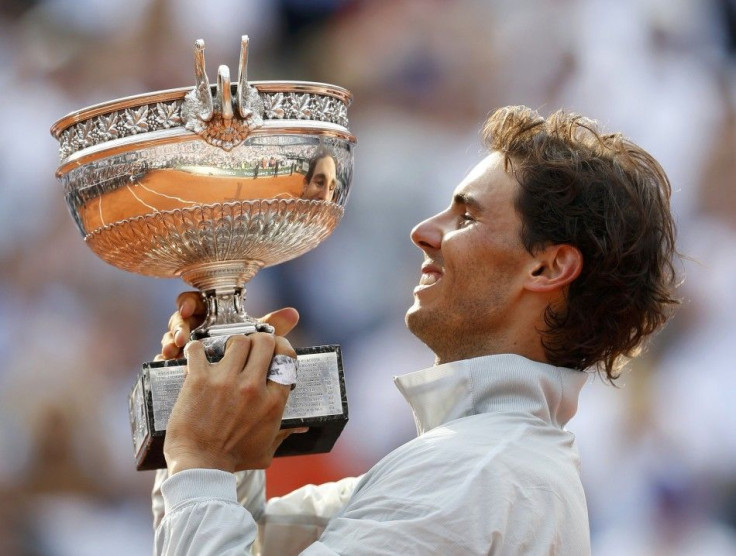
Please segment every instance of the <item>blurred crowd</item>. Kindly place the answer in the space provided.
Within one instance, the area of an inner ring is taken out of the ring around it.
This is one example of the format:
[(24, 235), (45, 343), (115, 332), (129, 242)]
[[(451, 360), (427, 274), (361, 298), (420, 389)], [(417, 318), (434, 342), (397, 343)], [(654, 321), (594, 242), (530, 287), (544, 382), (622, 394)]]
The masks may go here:
[(364, 472), (389, 450), (415, 435), (412, 417), (390, 379), (431, 364), (431, 354), (404, 329), (403, 316), (418, 278), (421, 255), (409, 240), (410, 227), (446, 206), (452, 189), (483, 153), (478, 131), (487, 113), (504, 104), (526, 104), (547, 113), (561, 107), (595, 118), (609, 131), (621, 130), (660, 160), (672, 180), (683, 264), (682, 308), (615, 388), (592, 375), (570, 429), (577, 434), (590, 513), (594, 554), (736, 555), (736, 320), (736, 2), (732, 0), (329, 0), (105, 0), (3, 0), (0, 7), (0, 330), (0, 553), (10, 555), (124, 555), (149, 553), (152, 541), (149, 495), (153, 474), (134, 470), (126, 399), (141, 362), (152, 360), (184, 282), (135, 276), (104, 264), (85, 246), (68, 213), (56, 178), (57, 144), (48, 131), (54, 120), (87, 105), (133, 94), (194, 84), (192, 49), (195, 39), (205, 39), (211, 81), (217, 64), (236, 68), (240, 35), (250, 35), (249, 78), (324, 81), (351, 89), (350, 129), (359, 138), (352, 187), (343, 222), (328, 240), (306, 256), (259, 273), (248, 286), (247, 310), (258, 315), (287, 304), (299, 308), (303, 319), (292, 340), (295, 345), (342, 344), (351, 420), (331, 455), (279, 459), (268, 473), (269, 492), (276, 495), (299, 485)]

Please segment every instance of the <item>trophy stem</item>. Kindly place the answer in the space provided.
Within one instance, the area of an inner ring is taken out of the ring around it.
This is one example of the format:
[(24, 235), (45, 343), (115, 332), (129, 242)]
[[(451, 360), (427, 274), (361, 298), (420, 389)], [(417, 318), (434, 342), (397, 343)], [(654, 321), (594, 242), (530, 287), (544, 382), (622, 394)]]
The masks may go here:
[(260, 261), (249, 261), (226, 261), (193, 265), (182, 270), (181, 276), (184, 281), (203, 292), (207, 307), (207, 315), (202, 325), (192, 331), (191, 338), (196, 339), (235, 334), (248, 334), (258, 331), (274, 331), (271, 327), (263, 324), (247, 314), (244, 308), (246, 290), (244, 286), (260, 269), (264, 264)]
[(263, 267), (264, 263), (258, 260), (236, 260), (233, 261), (205, 262), (191, 265), (184, 268), (179, 273), (182, 279), (188, 284), (203, 292), (207, 292), (211, 290), (224, 294), (231, 293), (243, 288), (244, 284), (251, 280), (259, 270)]
[(220, 292), (213, 290), (204, 292), (207, 309), (207, 316), (203, 324), (191, 332), (191, 339), (199, 339), (236, 334), (248, 334), (258, 331), (273, 331), (270, 327), (259, 322), (248, 314), (243, 307), (246, 293), (246, 288), (237, 288), (232, 292)]

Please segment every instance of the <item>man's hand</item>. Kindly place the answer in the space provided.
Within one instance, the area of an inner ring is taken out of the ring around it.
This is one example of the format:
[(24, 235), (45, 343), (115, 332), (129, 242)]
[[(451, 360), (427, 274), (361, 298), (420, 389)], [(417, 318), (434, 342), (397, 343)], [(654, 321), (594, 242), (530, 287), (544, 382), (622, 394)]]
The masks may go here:
[(164, 453), (170, 474), (190, 468), (211, 468), (232, 472), (245, 469), (260, 469), (270, 465), (274, 453), (283, 439), (293, 432), (304, 432), (299, 430), (279, 431), (283, 411), (291, 388), (268, 380), (266, 376), (272, 357), (278, 353), (296, 358), (294, 350), (285, 338), (266, 333), (256, 333), (248, 336), (236, 335), (229, 338), (223, 359), (216, 363), (211, 363), (207, 360), (201, 341), (187, 343), (185, 354), (188, 361), (186, 378), (169, 420), (164, 447)]
[(193, 467), (235, 470), (264, 468), (269, 465), (275, 450), (289, 434), (307, 432), (307, 428), (278, 430), (290, 388), (265, 380), (272, 355), (283, 354), (295, 357), (295, 351), (283, 337), (296, 326), (300, 316), (295, 309), (286, 308), (270, 313), (259, 320), (274, 327), (276, 336), (258, 333), (247, 337), (238, 335), (229, 338), (225, 355), (222, 360), (214, 364), (208, 363), (201, 342), (188, 343), (191, 331), (203, 322), (207, 312), (203, 296), (198, 292), (182, 292), (177, 299), (178, 310), (169, 318), (169, 329), (161, 340), (162, 350), (155, 360), (180, 358), (186, 356), (188, 360), (188, 374), (172, 412), (167, 429), (164, 451), (170, 473)]
[[(170, 316), (168, 330), (161, 340), (162, 349), (161, 354), (156, 356), (156, 360), (183, 358), (183, 349), (189, 340), (190, 332), (202, 323), (207, 313), (207, 309), (202, 295), (198, 292), (183, 292), (178, 296), (177, 301), (178, 310)], [(268, 314), (258, 320), (269, 324), (274, 327), (276, 335), (285, 336), (295, 327), (299, 319), (299, 313), (294, 308), (284, 308)]]

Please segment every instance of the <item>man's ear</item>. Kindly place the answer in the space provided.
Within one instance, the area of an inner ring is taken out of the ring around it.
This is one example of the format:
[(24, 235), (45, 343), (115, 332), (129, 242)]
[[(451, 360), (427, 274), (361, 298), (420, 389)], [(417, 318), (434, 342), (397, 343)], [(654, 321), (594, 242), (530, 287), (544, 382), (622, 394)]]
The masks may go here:
[(583, 257), (581, 253), (576, 247), (566, 244), (549, 245), (538, 251), (535, 256), (525, 283), (526, 290), (540, 292), (550, 292), (563, 289), (576, 279), (581, 273), (583, 262)]

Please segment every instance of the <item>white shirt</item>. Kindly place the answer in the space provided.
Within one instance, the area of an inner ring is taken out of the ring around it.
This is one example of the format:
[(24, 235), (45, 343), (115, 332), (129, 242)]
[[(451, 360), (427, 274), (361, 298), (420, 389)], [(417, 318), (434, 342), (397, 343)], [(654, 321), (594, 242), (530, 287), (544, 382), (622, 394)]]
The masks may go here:
[[(496, 355), (445, 364), (394, 379), (413, 409), (419, 436), (389, 454), (360, 479), (349, 479), (316, 487), (311, 485), (268, 502), (263, 510), (262, 474), (252, 472), (240, 483), (238, 495), (235, 475), (215, 470), (186, 470), (160, 483), (165, 513), (156, 530), (156, 554), (256, 554), (285, 556), (295, 554), (314, 540), (301, 554), (316, 555), (510, 554), (550, 554), (585, 555), (590, 553), (586, 501), (580, 480), (579, 461), (573, 435), (563, 428), (576, 411), (578, 395), (587, 377), (583, 372), (537, 363), (516, 355)], [(161, 503), (154, 496), (154, 511), (160, 519)], [(251, 511), (261, 522), (260, 542), (256, 542), (258, 529)]]

